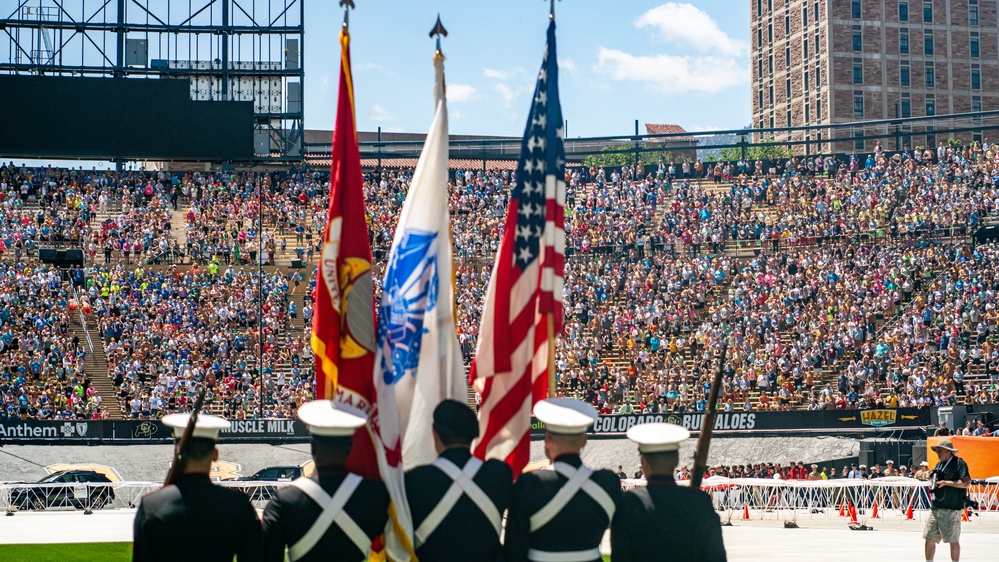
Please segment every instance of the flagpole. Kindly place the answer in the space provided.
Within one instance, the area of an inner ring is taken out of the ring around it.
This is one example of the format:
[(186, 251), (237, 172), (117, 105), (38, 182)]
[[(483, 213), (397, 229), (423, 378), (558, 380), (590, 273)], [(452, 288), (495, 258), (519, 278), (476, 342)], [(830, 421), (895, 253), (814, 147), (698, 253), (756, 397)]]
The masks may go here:
[[(555, 397), (556, 391), (555, 356), (555, 331), (554, 312), (547, 313), (548, 335), (547, 341), (548, 349), (548, 398)], [(554, 21), (555, 15), (554, 10), (555, 0), (550, 0), (550, 8), (549, 17), (550, 21)]]
[[(554, 312), (547, 313), (548, 336), (547, 340), (548, 350), (548, 397), (551, 398), (555, 396), (556, 392), (555, 357), (555, 331)], [(550, 21), (554, 21), (555, 15), (554, 10), (555, 0), (550, 0), (550, 8), (549, 17)]]
[(556, 391), (555, 356), (554, 313), (547, 313), (548, 336), (547, 340), (548, 354), (548, 398), (555, 397)]

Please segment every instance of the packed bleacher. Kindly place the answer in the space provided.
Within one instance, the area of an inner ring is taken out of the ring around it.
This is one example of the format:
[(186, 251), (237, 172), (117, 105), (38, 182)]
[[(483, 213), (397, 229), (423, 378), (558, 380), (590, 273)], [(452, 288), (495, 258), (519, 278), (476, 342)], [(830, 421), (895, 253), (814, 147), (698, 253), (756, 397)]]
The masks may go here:
[[(851, 158), (708, 164), (701, 178), (666, 165), (621, 168), (571, 167), (567, 170), (565, 326), (557, 351), (558, 393), (590, 401), (605, 414), (703, 411), (721, 342), (728, 341), (720, 403), (725, 410), (841, 409), (996, 402), (999, 371), (999, 324), (995, 303), (999, 250), (992, 244), (976, 245), (972, 235), (978, 227), (995, 223), (999, 181), (999, 153), (992, 145), (899, 153), (880, 151)], [(206, 385), (211, 409), (231, 418), (258, 416), (286, 417), (311, 396), (312, 359), (308, 341), (315, 262), (328, 205), (328, 179), (320, 173), (263, 174), (235, 172), (111, 172), (29, 169), (10, 164), (0, 167), (0, 236), (5, 306), (1, 390), (4, 417), (71, 418), (107, 416), (111, 400), (126, 418), (145, 419), (189, 407), (196, 385)], [(458, 170), (449, 185), (456, 264), (458, 335), (467, 364), (474, 356), (482, 303), (503, 226), (511, 179), (510, 172)], [(395, 170), (366, 175), (367, 218), (378, 269), (387, 256), (413, 171)], [(82, 247), (87, 258), (74, 309), (70, 277), (37, 262), (39, 247)], [(79, 340), (84, 322), (108, 368), (98, 369)], [(88, 381), (95, 376), (110, 378), (115, 396), (100, 396)], [(263, 302), (258, 301), (257, 265), (263, 265)], [(257, 332), (258, 306), (263, 316), (263, 335)], [(258, 374), (262, 337), (263, 385)]]

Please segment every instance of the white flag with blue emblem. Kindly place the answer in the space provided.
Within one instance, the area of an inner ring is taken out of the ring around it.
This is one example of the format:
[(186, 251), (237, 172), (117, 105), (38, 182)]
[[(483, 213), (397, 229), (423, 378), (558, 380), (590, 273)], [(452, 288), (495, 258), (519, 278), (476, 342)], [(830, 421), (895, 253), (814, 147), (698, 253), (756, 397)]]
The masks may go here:
[[(466, 401), (467, 393), (462, 356), (456, 333), (448, 197), (448, 121), (445, 94), (443, 56), (439, 53), (434, 57), (436, 112), (401, 212), (385, 274), (379, 314), (375, 380), (378, 392), (383, 439), (388, 440), (387, 429), (395, 421), (402, 441), (403, 463), (406, 469), (433, 462), (437, 457), (432, 436), (432, 413), (440, 401), (448, 398)], [(397, 406), (395, 413), (386, 408), (393, 401)], [(397, 420), (386, 419), (396, 413)]]

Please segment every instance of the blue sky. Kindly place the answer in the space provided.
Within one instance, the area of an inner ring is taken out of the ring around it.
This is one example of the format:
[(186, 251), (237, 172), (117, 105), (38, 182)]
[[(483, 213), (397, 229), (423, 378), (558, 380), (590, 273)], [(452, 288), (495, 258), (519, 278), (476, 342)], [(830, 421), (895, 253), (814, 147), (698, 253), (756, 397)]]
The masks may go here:
[[(631, 134), (636, 118), (642, 123), (677, 123), (690, 130), (731, 129), (750, 123), (749, 72), (749, 3), (741, 0), (705, 0), (688, 2), (568, 0), (556, 3), (556, 15), (561, 97), (570, 137)], [(451, 134), (522, 135), (530, 97), (542, 57), (549, 3), (541, 0), (358, 0), (350, 18), (357, 118), (359, 130), (424, 132), (432, 120), (433, 41), (427, 36), (439, 12), (449, 35), (441, 42), (445, 53)], [(337, 34), (343, 13), (334, 0), (314, 0), (306, 3), (305, 94), (306, 128), (333, 128), (339, 69)]]

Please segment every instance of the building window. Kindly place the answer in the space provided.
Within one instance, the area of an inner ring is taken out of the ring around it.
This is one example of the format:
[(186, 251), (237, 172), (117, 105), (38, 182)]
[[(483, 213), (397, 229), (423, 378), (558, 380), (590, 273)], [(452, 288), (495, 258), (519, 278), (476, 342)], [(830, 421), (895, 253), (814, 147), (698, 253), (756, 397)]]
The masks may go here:
[(786, 126), (789, 127), (793, 126), (792, 123), (792, 113), (789, 109), (786, 113)]
[(774, 104), (774, 91), (772, 83), (768, 88), (769, 99), (770, 105)]
[(855, 134), (854, 146), (855, 150), (864, 150), (865, 147), (864, 142), (864, 131), (856, 131)]
[(786, 96), (789, 100), (792, 96), (792, 89), (791, 80), (787, 78), (786, 83)]
[(807, 4), (802, 10), (802, 24), (803, 28), (807, 28), (808, 24), (808, 19)]
[(934, 47), (933, 34), (932, 30), (924, 30), (924, 53), (927, 55), (934, 55)]
[(814, 45), (815, 53), (818, 54), (821, 49), (820, 36), (817, 32), (814, 39)]
[(785, 49), (785, 68), (789, 68), (791, 65), (791, 59), (790, 48), (788, 47), (786, 48)]
[(971, 58), (980, 58), (980, 38), (978, 32), (972, 32), (970, 38), (970, 54)]
[(909, 54), (909, 34), (907, 28), (901, 28), (899, 32), (899, 50), (900, 54)]
[(907, 22), (909, 19), (909, 9), (908, 2), (899, 2), (898, 12), (899, 22)]
[(816, 66), (815, 71), (815, 87), (817, 88), (821, 86), (820, 73), (820, 68)]
[(911, 84), (911, 77), (910, 68), (907, 63), (903, 63), (900, 67), (900, 85), (904, 87), (909, 87)]
[(862, 51), (863, 49), (862, 32), (860, 26), (853, 26), (852, 39), (852, 50), (856, 52)]
[(863, 66), (862, 59), (854, 59), (853, 64), (853, 84), (859, 85), (863, 83)]
[(809, 74), (807, 70), (803, 72), (804, 86), (805, 91), (807, 92), (809, 88)]
[(771, 75), (773, 75), (774, 71), (774, 63), (773, 56), (772, 54), (768, 57), (769, 68), (768, 68), (770, 76)]
[(861, 0), (851, 0), (851, 17), (854, 19), (859, 19), (862, 17), (861, 10)]
[(764, 72), (763, 61), (761, 57), (758, 61), (758, 76), (762, 79)]
[(979, 26), (979, 9), (977, 5), (970, 5), (969, 8), (969, 26)]
[(804, 112), (805, 122), (807, 125), (810, 121), (810, 105), (806, 102), (804, 105)]
[(933, 23), (933, 5), (932, 0), (924, 0), (923, 5), (923, 19), (924, 23)]
[(775, 119), (774, 117), (770, 117), (769, 120), (769, 124), (771, 129), (775, 128)]
[(772, 44), (774, 39), (773, 38), (773, 25), (769, 23), (768, 28), (768, 42)]
[(981, 69), (979, 64), (972, 64), (971, 71), (971, 88), (974, 90), (981, 90)]
[[(982, 105), (981, 98), (977, 96), (972, 96), (971, 109), (972, 113), (977, 113), (982, 111)], [(981, 116), (973, 117), (973, 122), (977, 124), (982, 122)]]
[(759, 47), (763, 47), (763, 41), (762, 28), (758, 28), (757, 31), (757, 43)]
[(925, 64), (925, 87), (930, 88), (935, 87), (935, 68), (933, 63), (931, 62)]
[(935, 100), (929, 96), (927, 96), (925, 107), (926, 110), (925, 115), (928, 116), (936, 116), (935, 109)]
[(809, 55), (808, 45), (809, 43), (807, 39), (803, 41), (803, 57), (807, 59)]
[(821, 104), (821, 100), (816, 100), (815, 107), (815, 117), (817, 120), (821, 120), (822, 118)]
[(854, 109), (854, 116), (860, 117), (864, 116), (864, 101), (862, 92), (854, 92), (854, 101), (853, 105)]
[(927, 143), (927, 147), (934, 147), (937, 143), (937, 137), (933, 132), (935, 129), (931, 126), (927, 126), (926, 128), (927, 136), (926, 134)]
[(900, 105), (900, 117), (905, 118), (911, 117), (911, 100), (907, 99), (902, 99)]
[(762, 0), (757, 0), (757, 12), (758, 14), (762, 14), (763, 11), (762, 6)]
[(758, 91), (759, 105), (761, 109), (765, 104), (764, 101), (764, 93), (762, 89)]

